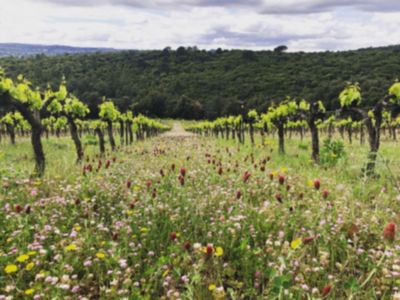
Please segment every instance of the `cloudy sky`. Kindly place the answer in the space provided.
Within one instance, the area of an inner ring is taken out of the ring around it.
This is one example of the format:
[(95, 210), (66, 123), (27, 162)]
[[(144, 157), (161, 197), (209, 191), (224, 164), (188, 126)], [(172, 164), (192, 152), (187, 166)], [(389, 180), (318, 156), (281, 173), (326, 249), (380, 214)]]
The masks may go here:
[(355, 49), (364, 47), (400, 44), (400, 0), (394, 0), (11, 0), (0, 0), (0, 42), (11, 42), (45, 44), (58, 44), (78, 46), (111, 47), (125, 49), (161, 49), (167, 46), (175, 48), (181, 45), (190, 46), (196, 45), (200, 48), (211, 49), (220, 47), (225, 48), (271, 49), (281, 44), (287, 45), (291, 51), (310, 51)]

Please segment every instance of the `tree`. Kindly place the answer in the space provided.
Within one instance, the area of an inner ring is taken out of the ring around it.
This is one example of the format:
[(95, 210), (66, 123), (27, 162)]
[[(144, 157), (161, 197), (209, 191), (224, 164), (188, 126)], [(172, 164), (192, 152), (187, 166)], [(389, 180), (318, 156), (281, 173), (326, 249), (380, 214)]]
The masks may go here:
[(202, 106), (200, 102), (192, 99), (184, 95), (182, 96), (181, 96), (176, 105), (174, 111), (174, 116), (178, 118), (195, 119), (200, 119), (203, 117), (204, 111)]
[[(85, 117), (89, 112), (87, 105), (83, 103), (77, 98), (72, 94), (68, 94), (68, 93), (65, 81), (60, 86), (59, 90), (62, 91), (65, 97), (49, 105), (48, 109), (51, 113), (60, 115), (66, 118), (66, 122), (68, 123), (72, 140), (73, 140), (75, 145), (77, 157), (77, 162), (81, 161), (84, 155), (82, 145), (79, 137), (78, 130), (75, 120), (81, 118)], [(52, 91), (47, 91), (50, 93)]]
[(253, 109), (254, 110), (250, 110), (247, 115), (247, 121), (249, 125), (249, 129), (251, 144), (254, 145), (254, 125), (258, 120), (258, 115), (257, 111)]
[(237, 134), (238, 140), (239, 142), (243, 144), (244, 142), (244, 136), (242, 128), (243, 128), (243, 117), (240, 115), (239, 115), (234, 118), (234, 127)]
[(288, 97), (277, 106), (270, 107), (266, 116), (267, 119), (274, 124), (274, 126), (278, 129), (279, 149), (279, 154), (285, 154), (284, 141), (284, 133), (285, 125), (296, 113), (298, 107), (296, 103)]
[(94, 127), (94, 131), (98, 136), (99, 142), (99, 146), (100, 154), (103, 155), (104, 155), (105, 151), (105, 142), (104, 137), (103, 130), (107, 125), (106, 123), (100, 120), (97, 120), (93, 122)]
[(181, 46), (177, 48), (176, 53), (177, 56), (184, 56), (186, 53), (187, 52), (185, 47), (183, 46)]
[(42, 123), (43, 129), (46, 135), (47, 140), (49, 137), (50, 131), (53, 135), (54, 131), (54, 126), (56, 119), (54, 116), (50, 116), (47, 118), (42, 118)]
[(118, 118), (119, 125), (120, 141), (121, 146), (125, 145), (124, 144), (125, 127), (126, 119), (126, 115), (124, 114), (120, 114)]
[(288, 47), (285, 45), (281, 45), (279, 46), (274, 49), (274, 52), (280, 53), (284, 52), (288, 50)]
[(64, 116), (59, 116), (59, 117), (55, 119), (54, 126), (57, 138), (60, 138), (62, 130), (63, 131), (65, 131), (66, 127), (67, 129), (68, 122), (67, 118)]
[(367, 129), (369, 139), (368, 139), (370, 149), (368, 157), (368, 162), (365, 170), (368, 177), (374, 173), (377, 155), (380, 147), (380, 139), (381, 127), (383, 120), (383, 112), (385, 108), (389, 108), (395, 111), (399, 105), (400, 95), (400, 83), (396, 83), (391, 86), (387, 95), (386, 95), (375, 103), (372, 108), (360, 108), (359, 106), (362, 100), (360, 87), (357, 83), (355, 84), (349, 83), (339, 95), (340, 104), (342, 108), (342, 115), (349, 115), (353, 118), (361, 118), (365, 124)]
[(23, 119), (22, 115), (18, 112), (8, 112), (4, 117), (0, 119), (0, 123), (1, 123), (5, 124), (8, 135), (9, 135), (11, 144), (14, 145), (15, 143), (15, 130), (18, 125), (23, 121)]
[(105, 101), (107, 100), (103, 99), (103, 103), (99, 105), (99, 115), (101, 119), (107, 123), (108, 137), (109, 135), (110, 144), (113, 152), (116, 148), (116, 144), (113, 135), (113, 122), (114, 122), (119, 118), (120, 114), (120, 113), (111, 100)]
[(255, 61), (257, 58), (255, 52), (250, 50), (244, 50), (242, 53), (242, 58), (249, 61)]
[(126, 144), (132, 144), (133, 142), (133, 131), (132, 127), (133, 123), (133, 114), (131, 111), (127, 111), (124, 115), (125, 123), (126, 135), (125, 133), (126, 140)]
[(35, 174), (39, 176), (43, 176), (45, 169), (45, 156), (42, 145), (41, 136), (43, 129), (41, 121), (41, 116), (46, 112), (48, 107), (52, 102), (64, 99), (66, 95), (64, 90), (60, 90), (55, 93), (41, 93), (39, 89), (31, 89), (31, 83), (21, 75), (19, 75), (16, 82), (6, 76), (4, 70), (0, 69), (0, 105), (9, 105), (15, 108), (29, 123), (31, 127), (31, 143), (34, 151), (35, 161)]
[(311, 133), (312, 147), (312, 158), (315, 162), (319, 162), (319, 135), (317, 126), (317, 122), (322, 120), (325, 114), (326, 110), (322, 102), (323, 101), (318, 101), (310, 103), (303, 99), (298, 105), (298, 110), (300, 117), (306, 121), (309, 127)]

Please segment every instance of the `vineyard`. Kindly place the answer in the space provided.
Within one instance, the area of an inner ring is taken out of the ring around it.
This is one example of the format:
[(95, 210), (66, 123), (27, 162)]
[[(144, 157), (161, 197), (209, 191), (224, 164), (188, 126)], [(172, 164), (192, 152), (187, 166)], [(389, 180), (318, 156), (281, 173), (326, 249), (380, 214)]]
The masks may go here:
[(396, 299), (400, 299), (400, 248), (397, 225), (400, 221), (400, 169), (398, 131), (400, 124), (400, 82), (382, 88), (382, 97), (371, 106), (364, 105), (362, 87), (355, 83), (348, 83), (337, 97), (339, 109), (327, 110), (322, 102), (287, 96), (264, 111), (248, 110), (240, 114), (202, 121), (154, 119), (129, 111), (121, 111), (111, 99), (102, 98), (97, 119), (88, 119), (89, 107), (67, 89), (66, 79), (62, 79), (57, 90), (36, 88), (21, 75), (13, 79), (0, 69), (0, 299)]

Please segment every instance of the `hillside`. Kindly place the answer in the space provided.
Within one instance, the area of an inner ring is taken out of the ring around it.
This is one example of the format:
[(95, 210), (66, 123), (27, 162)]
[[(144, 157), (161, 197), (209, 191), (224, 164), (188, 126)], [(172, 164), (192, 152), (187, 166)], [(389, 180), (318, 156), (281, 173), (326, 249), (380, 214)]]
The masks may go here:
[(24, 57), (36, 55), (40, 54), (44, 54), (50, 56), (56, 55), (71, 54), (82, 53), (103, 52), (116, 51), (113, 49), (109, 48), (75, 47), (59, 45), (38, 45), (30, 44), (8, 43), (0, 43), (0, 57), (12, 56), (17, 57)]
[(181, 47), (174, 51), (168, 48), (156, 51), (131, 51), (53, 56), (40, 55), (26, 58), (1, 58), (0, 63), (10, 75), (25, 74), (35, 84), (44, 86), (48, 83), (56, 85), (64, 74), (67, 78), (69, 89), (89, 105), (94, 115), (103, 95), (114, 99), (122, 110), (129, 108), (153, 116), (191, 118), (212, 118), (222, 115), (239, 113), (243, 110), (253, 107), (263, 112), (271, 101), (279, 101), (288, 95), (313, 100), (322, 99), (330, 109), (337, 105), (337, 96), (347, 81), (356, 81), (360, 83), (363, 90), (364, 103), (369, 104), (383, 96), (389, 86), (400, 74), (400, 46), (381, 47), (342, 52), (300, 53), (279, 53), (271, 51), (224, 50), (208, 51)]

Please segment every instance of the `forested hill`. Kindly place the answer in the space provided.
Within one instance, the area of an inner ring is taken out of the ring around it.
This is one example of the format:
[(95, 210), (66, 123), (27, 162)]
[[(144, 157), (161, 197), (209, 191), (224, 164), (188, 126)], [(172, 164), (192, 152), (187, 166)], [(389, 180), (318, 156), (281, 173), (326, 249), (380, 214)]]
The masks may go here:
[(231, 50), (204, 51), (193, 48), (178, 48), (175, 52), (168, 48), (157, 51), (126, 51), (106, 53), (80, 54), (48, 57), (40, 54), (29, 58), (0, 58), (0, 64), (11, 75), (25, 74), (34, 84), (44, 87), (49, 83), (57, 85), (64, 74), (68, 82), (69, 89), (89, 105), (94, 115), (103, 96), (112, 98), (122, 110), (129, 108), (136, 112), (141, 112), (151, 116), (191, 118), (213, 118), (221, 115), (236, 114), (249, 108), (255, 108), (260, 111), (264, 111), (271, 101), (280, 101), (286, 96), (301, 97), (310, 100), (323, 100), (329, 109), (336, 106), (338, 94), (348, 81), (356, 81), (360, 83), (363, 91), (364, 103), (368, 104), (382, 97), (391, 83), (400, 76), (400, 46), (392, 46), (341, 52), (301, 53), (286, 53), (266, 51)]
[(104, 48), (82, 47), (77, 47), (58, 45), (39, 45), (31, 44), (9, 43), (0, 43), (0, 57), (10, 56), (19, 57), (26, 57), (40, 54), (44, 54), (49, 56), (66, 54), (87, 53), (99, 52), (103, 52), (118, 51), (111, 48)]

